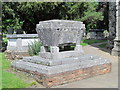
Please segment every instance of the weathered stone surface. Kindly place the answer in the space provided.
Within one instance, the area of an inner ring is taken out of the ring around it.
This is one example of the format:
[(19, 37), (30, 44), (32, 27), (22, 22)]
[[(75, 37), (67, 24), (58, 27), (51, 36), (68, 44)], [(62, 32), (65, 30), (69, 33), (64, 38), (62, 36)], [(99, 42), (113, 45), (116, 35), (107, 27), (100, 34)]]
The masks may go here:
[[(23, 60), (15, 61), (15, 64), (13, 61), (12, 65), (13, 67), (17, 67), (19, 70), (19, 68), (33, 71), (36, 71), (40, 73), (47, 74), (54, 74), (64, 72), (73, 70), (82, 68), (86, 68), (91, 67), (96, 65), (107, 64), (105, 63), (110, 63), (110, 60), (109, 60), (95, 56), (87, 55), (85, 55), (80, 57), (74, 58), (69, 58), (57, 61), (53, 60), (55, 61), (46, 60), (46, 62), (44, 58), (42, 61), (42, 58), (37, 60), (37, 58), (40, 58), (38, 57), (34, 57), (34, 59), (30, 60), (31, 59), (26, 59), (24, 58)], [(35, 58), (35, 62), (34, 60)], [(43, 66), (42, 64), (43, 62)]]
[(21, 38), (37, 38), (39, 36), (36, 34), (7, 34), (7, 38), (9, 38), (13, 39), (14, 37), (14, 39)]
[(71, 57), (75, 57), (83, 55), (83, 51), (80, 47), (81, 50), (77, 51), (79, 50), (71, 51), (67, 51), (55, 53), (46, 52), (44, 53), (41, 52), (39, 53), (40, 57), (48, 59), (58, 59)]
[[(75, 57), (81, 55), (82, 55), (83, 52), (82, 47), (80, 44), (82, 37), (85, 31), (85, 26), (82, 22), (69, 20), (49, 20), (47, 21), (42, 21), (38, 23), (40, 24), (37, 24), (36, 30), (40, 39), (42, 43), (42, 46), (40, 50), (41, 50), (39, 54), (40, 57), (48, 59), (58, 59), (62, 58)], [(64, 46), (70, 46), (72, 44), (76, 44), (75, 50), (71, 51), (67, 52), (69, 51), (59, 52), (60, 50), (59, 48), (60, 46), (64, 48)], [(50, 48), (50, 52), (47, 51), (49, 51), (48, 48)]]
[[(24, 56), (23, 61), (28, 62), (39, 64), (51, 66), (59, 65), (64, 64), (68, 64), (81, 62), (86, 60), (86, 62), (88, 62), (90, 58), (90, 60), (94, 59), (92, 60), (97, 59), (98, 59), (99, 61), (100, 57), (93, 55), (88, 55), (90, 54), (87, 55), (82, 55), (78, 57), (65, 58), (59, 59), (45, 59), (38, 56), (29, 57), (25, 57)], [(103, 57), (101, 61), (105, 59)]]
[(85, 25), (82, 22), (69, 20), (49, 20), (47, 21), (42, 21), (38, 23), (40, 24), (37, 24), (36, 30), (41, 41), (43, 46), (59, 46), (59, 44), (70, 43), (75, 43), (79, 44), (85, 29)]

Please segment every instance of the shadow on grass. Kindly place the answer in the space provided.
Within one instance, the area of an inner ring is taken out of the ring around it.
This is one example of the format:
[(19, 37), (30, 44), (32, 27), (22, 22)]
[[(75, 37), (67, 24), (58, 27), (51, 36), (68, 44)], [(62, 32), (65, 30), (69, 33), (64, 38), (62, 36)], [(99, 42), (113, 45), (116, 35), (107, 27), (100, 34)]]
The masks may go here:
[(112, 51), (107, 48), (107, 40), (99, 40), (92, 39), (88, 40), (83, 40), (83, 43), (86, 43), (86, 46), (88, 44), (89, 45), (100, 49), (101, 50), (110, 54), (111, 52)]
[[(88, 45), (99, 48), (99, 49), (108, 53), (110, 53), (110, 50), (107, 49), (107, 40), (101, 40), (89, 39), (90, 40), (85, 39), (81, 41), (83, 42), (79, 44), (83, 46), (83, 47)], [(75, 45), (73, 45), (68, 47), (64, 50), (68, 50), (66, 51), (70, 50), (74, 50), (75, 49)]]

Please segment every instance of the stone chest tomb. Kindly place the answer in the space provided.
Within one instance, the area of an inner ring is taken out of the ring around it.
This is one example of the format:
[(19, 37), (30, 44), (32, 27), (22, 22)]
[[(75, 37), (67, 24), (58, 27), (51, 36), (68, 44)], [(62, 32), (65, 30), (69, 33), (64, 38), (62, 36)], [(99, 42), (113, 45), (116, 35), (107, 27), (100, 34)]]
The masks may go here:
[[(107, 59), (99, 57), (100, 56), (84, 54), (82, 48), (82, 47), (80, 44), (82, 38), (85, 31), (85, 26), (82, 22), (69, 20), (47, 20), (49, 21), (44, 21), (38, 22), (40, 23), (36, 25), (36, 30), (38, 34), (38, 36), (41, 41), (42, 45), (40, 51), (39, 56), (35, 56), (25, 57), (21, 60), (14, 61), (12, 64), (12, 67), (18, 70), (19, 70), (33, 74), (34, 78), (39, 82), (43, 84), (44, 86), (49, 87), (56, 85), (58, 85), (74, 81), (79, 80), (90, 77), (98, 75), (107, 73), (111, 71), (111, 61)], [(62, 48), (65, 49), (66, 45), (68, 47), (72, 45), (74, 44), (75, 46), (74, 50), (68, 51), (69, 50), (63, 51), (61, 53), (60, 49)]]
[[(37, 26), (36, 30), (43, 46), (41, 47), (40, 56), (44, 58), (61, 58), (73, 56), (79, 55), (78, 56), (82, 53), (83, 53), (82, 47), (80, 45), (81, 40), (84, 32), (85, 30), (85, 26), (82, 22), (66, 20), (51, 20), (47, 21), (42, 21), (38, 23), (40, 24), (37, 24)], [(72, 45), (74, 44), (76, 45), (75, 50), (76, 51), (63, 52), (59, 52), (59, 47), (64, 49), (64, 46), (68, 46)], [(48, 48), (50, 48), (50, 52), (48, 52)], [(63, 57), (60, 56), (62, 55)]]
[(48, 21), (42, 21), (38, 23), (40, 24), (37, 24), (37, 26), (36, 30), (38, 34), (43, 46), (58, 46), (66, 43), (68, 44), (72, 43), (76, 43), (78, 46), (82, 37), (83, 32), (85, 29), (85, 25), (81, 22), (76, 21), (64, 20), (50, 20)]

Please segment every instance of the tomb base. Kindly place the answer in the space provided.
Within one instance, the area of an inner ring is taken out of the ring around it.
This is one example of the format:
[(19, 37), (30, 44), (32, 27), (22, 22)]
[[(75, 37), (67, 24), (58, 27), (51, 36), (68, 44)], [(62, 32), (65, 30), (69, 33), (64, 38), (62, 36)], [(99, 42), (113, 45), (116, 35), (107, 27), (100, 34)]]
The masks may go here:
[(50, 87), (67, 83), (83, 79), (88, 78), (99, 75), (109, 73), (111, 70), (111, 61), (107, 59), (96, 56), (90, 55), (83, 55), (79, 57), (69, 57), (69, 58), (54, 60), (56, 59), (45, 59), (38, 56), (28, 57), (26, 57), (21, 60), (14, 61), (12, 64), (12, 67), (18, 70), (30, 73), (30, 74), (34, 74), (33, 75), (38, 82), (43, 84), (46, 87)]

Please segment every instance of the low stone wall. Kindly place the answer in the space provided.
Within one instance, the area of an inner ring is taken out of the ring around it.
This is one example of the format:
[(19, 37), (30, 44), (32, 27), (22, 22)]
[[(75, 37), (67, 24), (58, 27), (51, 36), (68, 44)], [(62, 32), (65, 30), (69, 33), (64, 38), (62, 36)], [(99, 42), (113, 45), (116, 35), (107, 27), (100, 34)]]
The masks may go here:
[(27, 52), (28, 50), (28, 43), (34, 42), (34, 40), (38, 40), (38, 35), (36, 34), (9, 34), (7, 35), (8, 41), (7, 50), (9, 51), (22, 52)]

